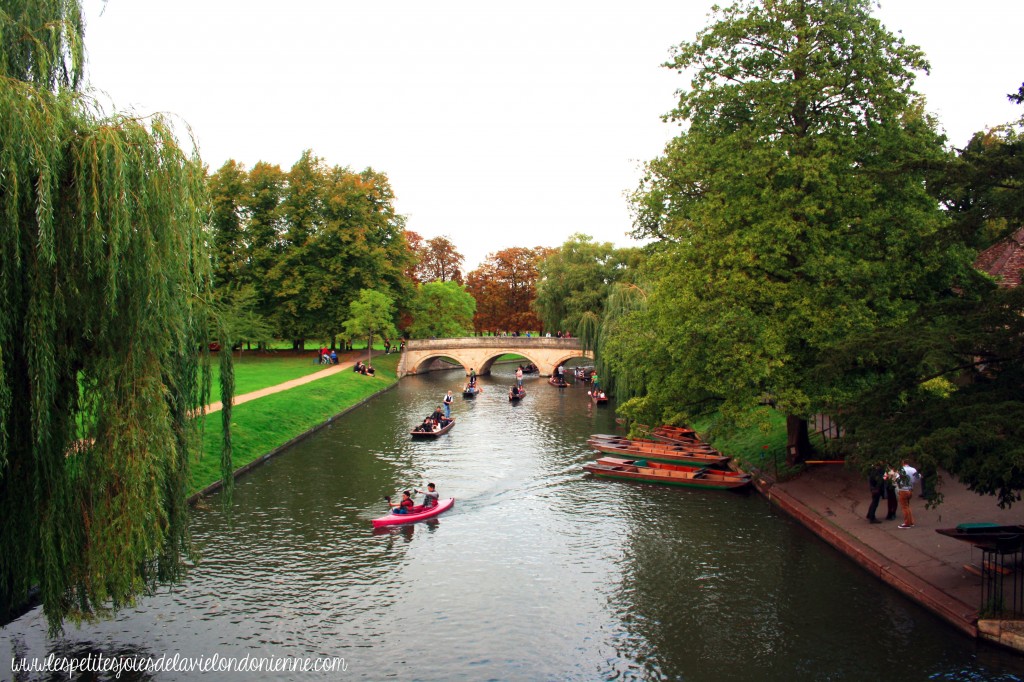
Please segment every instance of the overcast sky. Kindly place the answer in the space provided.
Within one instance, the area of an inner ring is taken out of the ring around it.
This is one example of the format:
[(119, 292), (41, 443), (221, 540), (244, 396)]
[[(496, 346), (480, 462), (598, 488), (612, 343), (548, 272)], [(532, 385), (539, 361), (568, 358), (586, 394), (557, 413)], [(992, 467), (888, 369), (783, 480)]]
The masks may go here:
[[(631, 220), (625, 195), (638, 185), (641, 163), (658, 155), (676, 128), (659, 120), (675, 104), (674, 90), (688, 85), (684, 78), (659, 65), (668, 59), (671, 46), (693, 38), (708, 22), (709, 0), (556, 0), (497, 3), (463, 0), (292, 1), (234, 0), (84, 0), (86, 15), (87, 78), (108, 107), (123, 112), (171, 114), (191, 127), (204, 160), (214, 171), (231, 158), (250, 168), (260, 160), (288, 169), (307, 148), (331, 165), (376, 169), (390, 177), (398, 211), (408, 217), (408, 228), (427, 238), (446, 235), (466, 257), (468, 271), (495, 251), (514, 246), (558, 246), (575, 231), (626, 247)], [(917, 84), (954, 145), (963, 145), (975, 131), (1019, 118), (1024, 109), (1006, 101), (1024, 80), (1024, 0), (885, 0), (877, 14), (887, 26), (923, 48), (933, 67)]]

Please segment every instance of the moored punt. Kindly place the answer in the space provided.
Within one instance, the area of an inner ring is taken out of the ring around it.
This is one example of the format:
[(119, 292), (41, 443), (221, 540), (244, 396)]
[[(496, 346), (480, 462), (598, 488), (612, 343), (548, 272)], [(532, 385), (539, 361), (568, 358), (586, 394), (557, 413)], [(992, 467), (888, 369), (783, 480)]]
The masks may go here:
[(584, 470), (599, 477), (711, 489), (738, 489), (751, 484), (751, 474), (739, 472), (715, 470), (704, 467), (694, 467), (647, 461), (643, 459), (624, 459), (609, 457), (602, 457), (583, 466)]
[(455, 424), (455, 417), (452, 417), (448, 424), (435, 431), (420, 431), (414, 430), (410, 432), (411, 436), (415, 438), (435, 438), (449, 431)]
[(629, 446), (603, 441), (590, 439), (587, 443), (595, 449), (603, 453), (634, 458), (641, 458), (660, 462), (690, 465), (709, 466), (725, 468), (730, 458), (717, 452), (713, 454), (709, 453), (681, 451), (676, 451), (668, 449), (664, 450), (641, 446)]
[(964, 541), (983, 549), (993, 551), (1005, 551), (1018, 549), (1024, 541), (1024, 525), (1000, 525), (985, 523), (968, 523), (961, 524), (954, 528), (935, 529), (937, 533), (959, 540)]
[(667, 442), (701, 442), (695, 430), (686, 427), (663, 425), (650, 430), (650, 434), (655, 438)]
[(592, 434), (590, 439), (630, 446), (649, 446), (658, 449), (666, 449), (681, 452), (691, 452), (718, 453), (718, 451), (710, 445), (702, 442), (680, 443), (670, 443), (662, 441), (640, 438), (629, 438), (622, 436), (607, 434)]
[(371, 520), (374, 528), (385, 526), (410, 523), (435, 517), (453, 507), (455, 498), (447, 498), (439, 501), (432, 507), (425, 507), (421, 505), (413, 507), (410, 513), (402, 514), (390, 513), (385, 516)]

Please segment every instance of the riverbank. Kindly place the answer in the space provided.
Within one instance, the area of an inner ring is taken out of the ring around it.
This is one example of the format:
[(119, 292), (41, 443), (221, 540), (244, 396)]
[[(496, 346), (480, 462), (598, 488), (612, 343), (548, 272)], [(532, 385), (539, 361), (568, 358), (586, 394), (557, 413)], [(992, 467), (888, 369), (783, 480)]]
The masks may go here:
[[(375, 376), (366, 376), (350, 371), (356, 357), (346, 357), (342, 364), (296, 380), (236, 397), (232, 412), (232, 447), (235, 478), (332, 422), (341, 415), (359, 407), (372, 397), (397, 384), (396, 370), (399, 354), (381, 354), (373, 357)], [(221, 432), (219, 415), (210, 405), (208, 421), (203, 433), (202, 458), (193, 465), (189, 495), (190, 505), (222, 486), (220, 468)]]
[[(887, 584), (930, 610), (967, 635), (996, 643), (1024, 653), (1024, 638), (1020, 621), (979, 620), (982, 578), (964, 567), (980, 563), (981, 551), (969, 544), (936, 533), (935, 529), (954, 527), (962, 523), (990, 522), (1004, 525), (1024, 523), (1024, 513), (1017, 506), (1010, 510), (999, 509), (994, 498), (978, 496), (946, 474), (941, 474), (943, 502), (937, 509), (927, 509), (922, 498), (916, 495), (911, 502), (916, 525), (908, 529), (897, 528), (902, 518), (898, 510), (896, 520), (871, 525), (865, 517), (870, 498), (866, 479), (840, 465), (824, 465), (809, 468), (800, 475), (784, 481), (775, 481), (763, 475), (755, 478), (756, 488), (775, 505), (799, 521), (828, 543)], [(885, 501), (877, 517), (884, 518)]]

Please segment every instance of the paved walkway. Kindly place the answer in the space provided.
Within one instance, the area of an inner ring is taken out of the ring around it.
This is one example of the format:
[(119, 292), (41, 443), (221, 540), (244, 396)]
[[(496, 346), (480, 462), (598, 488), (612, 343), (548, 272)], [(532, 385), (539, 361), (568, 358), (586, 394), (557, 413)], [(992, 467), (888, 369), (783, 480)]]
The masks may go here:
[[(293, 380), (234, 397), (233, 406), (272, 394), (283, 391), (324, 378), (353, 367), (356, 360), (362, 359), (350, 353), (350, 357), (343, 360), (339, 359), (339, 364), (326, 367), (321, 370)], [(207, 405), (204, 409), (205, 415), (222, 410), (222, 403), (218, 401)]]
[[(976, 495), (945, 473), (940, 473), (944, 501), (937, 509), (926, 509), (924, 500), (916, 494), (911, 503), (916, 525), (909, 529), (898, 529), (903, 517), (898, 509), (896, 520), (870, 525), (865, 516), (871, 499), (866, 479), (840, 465), (816, 465), (790, 482), (774, 483), (764, 478), (755, 481), (760, 491), (827, 541), (884, 581), (933, 611), (972, 636), (983, 636), (1024, 652), (1024, 638), (1017, 635), (1017, 624), (994, 621), (978, 624), (978, 609), (981, 599), (981, 578), (965, 569), (965, 564), (981, 564), (981, 550), (967, 543), (938, 534), (934, 529), (954, 527), (961, 523), (990, 522), (1001, 524), (1024, 524), (1024, 503), (1019, 503), (1009, 510), (999, 509), (994, 497)], [(879, 507), (878, 519), (883, 519), (887, 511), (884, 498)]]

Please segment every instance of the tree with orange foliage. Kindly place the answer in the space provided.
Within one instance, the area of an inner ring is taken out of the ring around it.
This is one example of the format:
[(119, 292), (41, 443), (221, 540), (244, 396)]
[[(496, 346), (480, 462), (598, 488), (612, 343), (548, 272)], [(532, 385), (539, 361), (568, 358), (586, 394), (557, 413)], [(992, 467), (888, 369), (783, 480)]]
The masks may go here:
[(416, 282), (423, 283), (434, 281), (444, 282), (453, 281), (459, 284), (464, 284), (464, 277), (461, 269), (464, 262), (464, 257), (447, 237), (441, 236), (425, 240), (418, 234), (406, 230), (407, 239), (410, 248), (417, 260), (411, 279)]
[(477, 311), (474, 317), (475, 331), (479, 333), (522, 332), (541, 330), (541, 321), (531, 307), (536, 297), (536, 285), (539, 275), (538, 267), (540, 262), (555, 250), (547, 247), (513, 247), (489, 255), (486, 261), (478, 268), (468, 274), (466, 288), (477, 301)]

